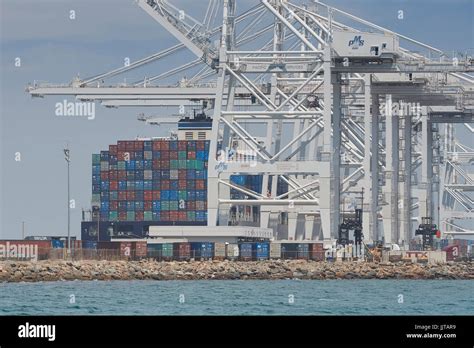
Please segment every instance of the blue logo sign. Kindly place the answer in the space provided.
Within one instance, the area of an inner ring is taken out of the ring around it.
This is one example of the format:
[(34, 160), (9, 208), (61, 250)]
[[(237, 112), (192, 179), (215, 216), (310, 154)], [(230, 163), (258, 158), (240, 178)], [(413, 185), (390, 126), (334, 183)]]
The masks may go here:
[(354, 39), (350, 40), (348, 46), (351, 47), (353, 48), (351, 49), (357, 49), (362, 46), (364, 45), (364, 41), (361, 36), (355, 36)]

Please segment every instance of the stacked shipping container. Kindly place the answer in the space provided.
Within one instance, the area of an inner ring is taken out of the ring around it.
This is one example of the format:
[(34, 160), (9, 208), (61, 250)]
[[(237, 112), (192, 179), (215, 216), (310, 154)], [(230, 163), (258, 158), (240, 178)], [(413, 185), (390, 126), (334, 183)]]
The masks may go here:
[(207, 222), (207, 169), (208, 163), (209, 141), (147, 140), (136, 140), (134, 141), (120, 141), (115, 145), (110, 145), (108, 150), (92, 156), (92, 204), (99, 207), (100, 221), (146, 221), (169, 222)]

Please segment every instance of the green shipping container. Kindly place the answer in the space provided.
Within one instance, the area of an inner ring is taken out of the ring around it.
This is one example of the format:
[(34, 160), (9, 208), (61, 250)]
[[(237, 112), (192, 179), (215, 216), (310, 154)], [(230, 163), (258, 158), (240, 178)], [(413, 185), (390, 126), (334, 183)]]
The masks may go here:
[(173, 244), (171, 243), (164, 243), (166, 244), (162, 244), (162, 257), (173, 257)]
[(118, 212), (116, 211), (110, 211), (109, 214), (109, 220), (112, 221), (118, 221)]
[(170, 201), (169, 210), (175, 211), (178, 210), (178, 205), (179, 207), (178, 201)]
[(190, 221), (195, 221), (195, 212), (193, 211), (188, 211), (187, 214), (187, 220)]
[(100, 154), (92, 154), (92, 164), (95, 165), (100, 165)]
[(179, 190), (181, 191), (178, 191), (178, 199), (181, 200), (186, 200), (187, 198), (187, 191), (183, 190)]
[(195, 162), (197, 161), (193, 160), (187, 160), (186, 167), (186, 169), (195, 169)]
[(118, 164), (118, 170), (126, 170), (126, 165), (125, 163), (127, 162), (123, 161), (119, 161), (117, 162)]
[(169, 211), (170, 209), (170, 201), (161, 201), (161, 210), (165, 211)]
[(170, 169), (178, 169), (178, 160), (170, 160)]
[(185, 160), (187, 159), (187, 155), (186, 151), (179, 151), (178, 154), (178, 160)]
[(135, 212), (133, 211), (127, 211), (127, 221), (134, 221), (135, 219)]
[(152, 221), (153, 219), (153, 215), (151, 211), (145, 211), (144, 214), (144, 220), (147, 221)]
[(178, 169), (186, 169), (187, 167), (187, 162), (185, 158), (184, 160), (180, 159), (179, 161), (178, 159)]
[(203, 170), (204, 168), (204, 162), (199, 160), (195, 160), (195, 169), (198, 170)]

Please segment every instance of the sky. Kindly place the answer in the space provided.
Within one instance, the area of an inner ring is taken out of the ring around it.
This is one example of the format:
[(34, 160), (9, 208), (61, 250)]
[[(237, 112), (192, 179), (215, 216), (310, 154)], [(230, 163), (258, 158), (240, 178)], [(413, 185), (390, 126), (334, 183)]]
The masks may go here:
[[(0, 64), (0, 157), (0, 239), (21, 238), (23, 220), (25, 224), (25, 235), (65, 235), (67, 230), (67, 169), (62, 150), (67, 143), (71, 152), (71, 197), (76, 201), (76, 208), (71, 210), (71, 235), (80, 236), (81, 208), (89, 208), (91, 195), (91, 154), (107, 148), (118, 140), (134, 138), (138, 136), (163, 136), (168, 134), (169, 128), (148, 126), (136, 120), (137, 115), (145, 110), (138, 108), (109, 109), (96, 105), (96, 119), (56, 117), (54, 103), (63, 101), (65, 97), (32, 98), (24, 91), (27, 85), (37, 80), (58, 83), (68, 83), (76, 76), (87, 77), (122, 66), (125, 56), (132, 61), (159, 51), (176, 43), (174, 38), (131, 0), (0, 0), (0, 29), (1, 49)], [(326, 3), (449, 52), (454, 50), (474, 52), (474, 0), (327, 0)], [(165, 71), (190, 59), (193, 55), (183, 52), (126, 77), (128, 82)], [(205, 9), (207, 1), (169, 1), (197, 16)], [(257, 1), (237, 0), (238, 10), (254, 5)], [(474, 142), (465, 132), (462, 136), (474, 146)], [(70, 20), (70, 10), (75, 10), (76, 19)], [(399, 10), (405, 11), (403, 20), (398, 19)], [(15, 67), (15, 58), (21, 58), (21, 66)], [(125, 81), (122, 76), (114, 81)]]

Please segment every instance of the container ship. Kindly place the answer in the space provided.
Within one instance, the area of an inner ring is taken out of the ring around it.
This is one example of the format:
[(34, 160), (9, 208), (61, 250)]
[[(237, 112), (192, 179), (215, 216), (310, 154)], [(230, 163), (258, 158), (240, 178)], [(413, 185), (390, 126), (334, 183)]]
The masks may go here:
[[(119, 141), (115, 144), (110, 145), (108, 149), (92, 155), (92, 197), (90, 210), (83, 210), (83, 220), (81, 224), (81, 239), (87, 241), (109, 241), (113, 239), (125, 238), (138, 239), (151, 237), (150, 232), (154, 227), (163, 226), (176, 227), (207, 226), (207, 178), (209, 147), (209, 134), (213, 121), (202, 113), (194, 116), (181, 119), (178, 123), (178, 131), (176, 135), (165, 138), (151, 138)], [(259, 228), (259, 207), (245, 206), (232, 206), (229, 225)], [(254, 191), (262, 192), (262, 175), (232, 175), (230, 179), (233, 184), (248, 188)], [(230, 193), (233, 198), (246, 199), (245, 194), (231, 188)], [(283, 182), (278, 182), (278, 193), (286, 192), (287, 188)], [(232, 156), (241, 156), (237, 150)], [(230, 238), (225, 241), (231, 241), (236, 238)], [(268, 232), (265, 239), (270, 239)]]

